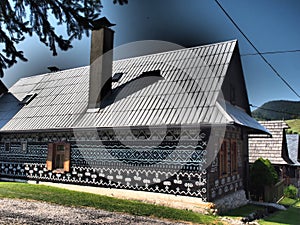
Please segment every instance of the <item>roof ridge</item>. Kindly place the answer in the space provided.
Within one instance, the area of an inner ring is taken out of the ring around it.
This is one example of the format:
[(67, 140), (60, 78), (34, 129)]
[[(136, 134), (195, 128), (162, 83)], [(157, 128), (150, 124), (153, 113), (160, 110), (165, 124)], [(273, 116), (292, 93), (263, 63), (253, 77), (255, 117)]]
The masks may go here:
[(130, 57), (116, 60), (113, 60), (113, 62), (117, 62), (125, 60), (129, 60), (137, 58), (142, 58), (152, 56), (156, 56), (164, 54), (168, 54), (173, 52), (177, 52), (189, 50), (201, 48), (203, 48), (216, 45), (228, 43), (234, 42), (237, 43), (237, 39), (232, 39), (234, 40), (230, 40), (221, 42), (217, 42), (210, 44), (200, 45), (192, 47), (184, 47), (180, 49), (173, 50), (161, 52), (155, 53), (139, 56)]
[[(137, 58), (143, 58), (156, 55), (156, 56), (164, 54), (168, 54), (174, 52), (186, 51), (189, 50), (203, 48), (216, 45), (224, 44), (228, 43), (237, 42), (237, 39), (232, 39), (234, 40), (230, 40), (221, 42), (217, 42), (210, 44), (202, 45), (191, 47), (173, 50), (162, 52), (150, 54), (139, 56), (131, 57), (122, 59), (114, 60), (113, 59), (113, 63), (114, 63), (126, 60), (131, 60)], [(24, 77), (21, 77), (17, 82), (24, 80), (29, 79), (36, 77), (41, 76), (53, 75), (58, 73), (70, 71), (75, 70), (83, 69), (89, 67), (90, 67), (90, 65), (87, 65), (83, 66), (65, 69), (55, 72), (49, 72), (38, 74), (28, 76)]]

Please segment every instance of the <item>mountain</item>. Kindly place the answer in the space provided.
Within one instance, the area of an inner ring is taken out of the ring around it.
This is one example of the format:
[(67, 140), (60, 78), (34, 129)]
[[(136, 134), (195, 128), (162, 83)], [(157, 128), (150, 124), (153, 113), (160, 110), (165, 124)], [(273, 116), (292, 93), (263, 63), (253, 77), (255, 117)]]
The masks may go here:
[(272, 101), (265, 103), (260, 107), (252, 112), (252, 116), (258, 120), (283, 120), (300, 119), (300, 101), (295, 101), (279, 100), (277, 101)]

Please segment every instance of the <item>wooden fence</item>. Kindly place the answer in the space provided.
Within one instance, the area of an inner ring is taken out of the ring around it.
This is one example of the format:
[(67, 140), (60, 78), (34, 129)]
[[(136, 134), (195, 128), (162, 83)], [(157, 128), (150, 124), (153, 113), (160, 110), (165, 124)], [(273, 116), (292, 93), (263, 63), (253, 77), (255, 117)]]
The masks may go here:
[(276, 202), (283, 196), (284, 192), (285, 183), (284, 180), (279, 181), (279, 182), (272, 186), (266, 186), (264, 189), (264, 201), (267, 202)]

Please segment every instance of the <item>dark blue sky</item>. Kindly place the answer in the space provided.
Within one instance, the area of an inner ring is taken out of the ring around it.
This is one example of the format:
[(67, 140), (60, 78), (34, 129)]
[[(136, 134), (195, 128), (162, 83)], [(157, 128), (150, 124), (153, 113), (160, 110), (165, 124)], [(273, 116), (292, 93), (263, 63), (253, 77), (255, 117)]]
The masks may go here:
[[(246, 54), (256, 52), (233, 25), (213, 0), (129, 0), (129, 4), (121, 6), (112, 4), (113, 0), (102, 0), (103, 7), (102, 16), (106, 16), (110, 21), (117, 24), (114, 28), (115, 32), (115, 47), (131, 42), (147, 40), (160, 40), (174, 43), (187, 47), (212, 43), (234, 39), (238, 39), (246, 83), (250, 102), (254, 105), (260, 105), (267, 101), (284, 99), (300, 101), (298, 97), (288, 89), (267, 65), (263, 62), (259, 56), (242, 56)], [(235, 1), (219, 0), (226, 10), (257, 48), (261, 52), (292, 50), (300, 50), (300, 0), (265, 0)], [(7, 86), (11, 86), (20, 77), (48, 72), (46, 67), (53, 65), (63, 69), (89, 65), (89, 50), (90, 46), (89, 37), (73, 43), (74, 48), (67, 52), (59, 52), (59, 56), (55, 57), (34, 37), (28, 39), (19, 46), (30, 61), (26, 63), (21, 62), (12, 68), (5, 71), (5, 77), (2, 79)], [(300, 51), (292, 53), (264, 55), (274, 67), (291, 85), (300, 94)]]

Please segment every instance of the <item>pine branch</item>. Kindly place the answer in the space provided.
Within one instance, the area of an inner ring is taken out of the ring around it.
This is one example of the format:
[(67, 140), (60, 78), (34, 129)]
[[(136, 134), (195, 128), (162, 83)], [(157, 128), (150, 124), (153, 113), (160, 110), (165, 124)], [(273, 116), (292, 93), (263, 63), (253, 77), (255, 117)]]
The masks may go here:
[[(16, 45), (24, 40), (26, 35), (36, 34), (41, 42), (48, 46), (53, 55), (57, 55), (57, 48), (65, 51), (72, 48), (71, 42), (75, 39), (81, 39), (83, 34), (89, 35), (89, 31), (92, 27), (92, 21), (97, 18), (100, 14), (102, 6), (100, 0), (0, 0), (0, 42), (3, 46), (0, 55), (0, 77), (3, 77), (4, 73), (3, 69), (13, 66), (19, 60), (27, 61), (23, 52), (17, 50)], [(61, 34), (58, 34), (55, 28), (55, 25), (65, 25), (68, 36), (64, 38)], [(127, 4), (129, 0), (113, 0), (114, 5), (117, 3), (121, 5)], [(51, 24), (49, 18), (52, 14), (56, 24)]]

